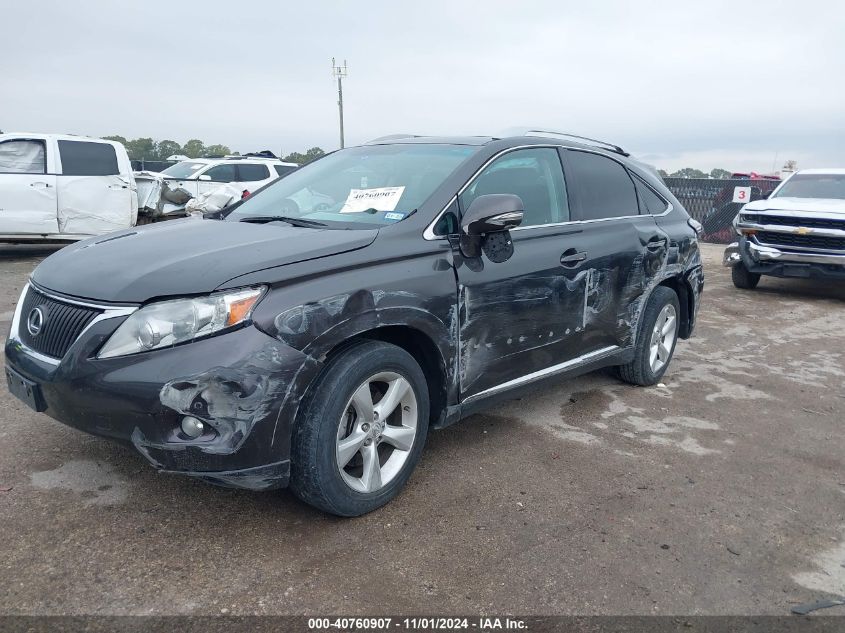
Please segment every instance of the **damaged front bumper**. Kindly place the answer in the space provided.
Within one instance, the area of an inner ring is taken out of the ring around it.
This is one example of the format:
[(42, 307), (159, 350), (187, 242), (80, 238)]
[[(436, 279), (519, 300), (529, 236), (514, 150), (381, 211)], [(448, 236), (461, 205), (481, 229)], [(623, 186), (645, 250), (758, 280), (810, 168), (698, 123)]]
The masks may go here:
[(752, 273), (781, 277), (828, 278), (845, 279), (845, 254), (829, 253), (814, 251), (790, 251), (755, 243), (746, 237), (742, 237), (739, 241), (729, 244), (723, 255), (723, 266), (728, 267), (741, 263)]
[[(16, 322), (5, 348), (7, 366), (37, 386), (41, 411), (74, 428), (130, 444), (158, 470), (192, 475), (222, 485), (259, 490), (282, 487), (288, 484), (291, 427), (302, 394), (319, 367), (317, 362), (251, 326), (174, 347), (104, 360), (95, 358), (96, 351), (124, 319), (114, 318), (94, 323), (76, 340), (61, 360), (52, 361), (26, 348), (16, 335)], [(181, 421), (187, 414), (203, 421), (206, 433), (191, 440), (181, 430)]]

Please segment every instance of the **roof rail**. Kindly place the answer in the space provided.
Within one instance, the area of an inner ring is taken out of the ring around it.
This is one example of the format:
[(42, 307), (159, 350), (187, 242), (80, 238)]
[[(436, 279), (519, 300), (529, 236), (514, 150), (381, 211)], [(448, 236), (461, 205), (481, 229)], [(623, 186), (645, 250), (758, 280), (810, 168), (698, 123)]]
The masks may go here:
[(376, 144), (381, 142), (411, 138), (419, 138), (421, 135), (411, 134), (394, 134), (392, 135), (388, 135), (372, 139), (364, 143), (364, 145)]
[(604, 148), (624, 156), (630, 156), (630, 154), (617, 145), (611, 143), (573, 134), (546, 130), (528, 130), (522, 135), (527, 136), (557, 136), (575, 139), (579, 141), (586, 141), (590, 144)]

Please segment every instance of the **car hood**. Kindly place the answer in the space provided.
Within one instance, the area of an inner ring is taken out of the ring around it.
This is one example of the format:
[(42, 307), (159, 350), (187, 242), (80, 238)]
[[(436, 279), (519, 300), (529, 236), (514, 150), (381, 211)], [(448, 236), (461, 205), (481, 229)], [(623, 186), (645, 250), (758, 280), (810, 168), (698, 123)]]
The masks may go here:
[(790, 211), (830, 213), (845, 214), (845, 200), (837, 199), (798, 198), (786, 197), (776, 197), (748, 203), (743, 209), (745, 211), (753, 211), (757, 212), (770, 211)]
[(32, 280), (46, 289), (77, 297), (109, 302), (138, 303), (157, 297), (199, 294), (211, 292), (230, 279), (252, 272), (355, 250), (370, 245), (378, 234), (377, 230), (331, 230), (294, 227), (280, 223), (270, 225), (210, 220), (185, 219), (169, 221), (117, 232), (83, 241), (66, 247), (47, 258), (33, 271)]

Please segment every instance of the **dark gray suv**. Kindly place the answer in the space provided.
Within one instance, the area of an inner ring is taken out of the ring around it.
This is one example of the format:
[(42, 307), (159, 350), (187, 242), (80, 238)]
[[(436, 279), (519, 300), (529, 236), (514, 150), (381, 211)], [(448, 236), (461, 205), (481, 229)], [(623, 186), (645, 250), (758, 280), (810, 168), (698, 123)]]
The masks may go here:
[(696, 229), (684, 210), (655, 174), (615, 146), (565, 135), (542, 133), (510, 138), (392, 138), (334, 152), (255, 193), (218, 220), (178, 220), (89, 239), (56, 252), (37, 267), (18, 304), (6, 348), (8, 388), (33, 408), (81, 430), (129, 443), (157, 469), (195, 476), (218, 484), (256, 489), (290, 486), (302, 499), (333, 514), (352, 516), (373, 510), (397, 495), (419, 460), (429, 428), (440, 428), (546, 379), (558, 379), (612, 365), (624, 381), (644, 385), (656, 383), (667, 369), (677, 338), (692, 335), (703, 283)]

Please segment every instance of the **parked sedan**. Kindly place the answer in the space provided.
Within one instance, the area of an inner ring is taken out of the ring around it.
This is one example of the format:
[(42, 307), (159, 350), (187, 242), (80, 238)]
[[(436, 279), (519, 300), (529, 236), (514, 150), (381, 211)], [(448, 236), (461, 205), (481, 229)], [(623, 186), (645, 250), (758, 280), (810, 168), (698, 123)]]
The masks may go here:
[(615, 146), (548, 133), (544, 136), (502, 138), (396, 138), (338, 151), (295, 171), (232, 208), (224, 220), (175, 221), (88, 240), (53, 254), (36, 268), (18, 303), (6, 349), (8, 388), (34, 409), (82, 430), (128, 442), (157, 469), (191, 475), (219, 484), (255, 489), (289, 486), (302, 500), (344, 517), (363, 514), (388, 502), (405, 485), (420, 457), (430, 428), (440, 428), (539, 383), (614, 365), (625, 382), (651, 386), (666, 373), (677, 339), (692, 335), (703, 284), (696, 230), (682, 207), (656, 176)]

